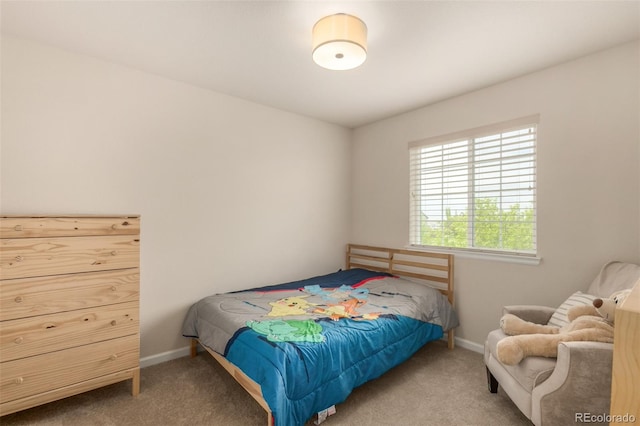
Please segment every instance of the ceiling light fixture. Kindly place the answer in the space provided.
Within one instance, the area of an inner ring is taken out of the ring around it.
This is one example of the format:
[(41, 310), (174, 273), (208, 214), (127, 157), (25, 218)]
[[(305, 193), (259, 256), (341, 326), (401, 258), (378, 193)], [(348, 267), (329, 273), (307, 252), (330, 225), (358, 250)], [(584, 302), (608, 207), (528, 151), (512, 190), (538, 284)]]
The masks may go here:
[(322, 67), (332, 70), (348, 70), (360, 66), (366, 59), (367, 28), (365, 23), (357, 17), (341, 13), (324, 17), (315, 24), (312, 31), (313, 47), (313, 60)]

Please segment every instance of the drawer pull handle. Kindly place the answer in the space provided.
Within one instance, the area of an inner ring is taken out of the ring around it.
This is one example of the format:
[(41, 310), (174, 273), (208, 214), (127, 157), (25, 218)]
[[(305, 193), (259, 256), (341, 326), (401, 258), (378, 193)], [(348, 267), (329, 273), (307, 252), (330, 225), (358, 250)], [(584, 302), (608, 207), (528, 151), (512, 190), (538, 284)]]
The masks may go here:
[(114, 256), (118, 255), (117, 254), (117, 252), (118, 251), (115, 250), (111, 251), (111, 255)]
[(111, 290), (114, 291), (118, 290), (117, 289), (117, 288), (114, 284), (112, 287), (111, 285)]
[(19, 377), (14, 380), (15, 384), (22, 384), (24, 381), (25, 380), (21, 377)]
[(13, 341), (17, 344), (19, 344), (23, 342), (23, 337), (19, 336), (21, 337), (18, 337)]
[(13, 300), (17, 303), (21, 303), (23, 301), (23, 297), (22, 296), (18, 296)]
[(117, 322), (116, 320), (112, 320), (110, 324), (113, 326), (114, 326), (118, 323)]
[(23, 229), (22, 225), (16, 225), (14, 228), (15, 231), (22, 231)]
[(112, 224), (111, 227), (114, 231), (115, 230), (117, 229), (117, 225), (116, 224)]
[(114, 361), (118, 358), (117, 354), (113, 354), (108, 358), (112, 361)]
[(23, 256), (22, 256), (19, 255), (15, 257), (15, 260), (18, 262), (20, 262), (24, 260)]

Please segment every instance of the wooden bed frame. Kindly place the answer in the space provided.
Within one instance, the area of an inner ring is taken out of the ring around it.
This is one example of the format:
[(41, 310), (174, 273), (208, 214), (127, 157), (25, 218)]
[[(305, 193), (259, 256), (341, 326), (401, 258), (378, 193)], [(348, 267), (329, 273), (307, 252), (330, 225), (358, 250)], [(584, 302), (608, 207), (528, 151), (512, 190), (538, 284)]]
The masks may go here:
[[(452, 254), (448, 254), (402, 249), (395, 249), (353, 244), (348, 244), (346, 254), (346, 269), (361, 268), (389, 273), (424, 283), (436, 288), (447, 297), (453, 307), (454, 301), (454, 258)], [(221, 355), (214, 351), (202, 345), (243, 388), (250, 394), (267, 413), (267, 426), (274, 426), (274, 417), (262, 393), (261, 386), (250, 378), (238, 368)], [(197, 357), (198, 339), (192, 338), (190, 351), (191, 357)], [(449, 350), (454, 348), (454, 334), (453, 329), (448, 331), (447, 337)]]

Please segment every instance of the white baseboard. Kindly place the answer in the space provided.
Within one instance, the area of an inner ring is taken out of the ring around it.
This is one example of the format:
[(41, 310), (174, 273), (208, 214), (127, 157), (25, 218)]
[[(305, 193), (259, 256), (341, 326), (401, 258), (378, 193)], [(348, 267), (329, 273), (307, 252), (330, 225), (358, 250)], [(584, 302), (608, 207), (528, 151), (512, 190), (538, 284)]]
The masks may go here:
[(143, 368), (158, 364), (186, 356), (190, 356), (190, 346), (185, 347), (145, 357), (140, 359), (140, 368)]
[(484, 353), (484, 345), (479, 344), (468, 340), (457, 337), (455, 337), (455, 341), (456, 345), (462, 348), (470, 350), (474, 352), (480, 353)]

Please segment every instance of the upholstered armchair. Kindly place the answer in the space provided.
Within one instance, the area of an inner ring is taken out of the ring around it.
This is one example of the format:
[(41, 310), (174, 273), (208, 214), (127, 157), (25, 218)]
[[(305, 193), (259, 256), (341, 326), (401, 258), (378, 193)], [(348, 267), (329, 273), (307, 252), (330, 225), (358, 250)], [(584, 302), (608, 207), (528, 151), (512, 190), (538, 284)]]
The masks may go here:
[[(593, 342), (565, 342), (559, 344), (557, 358), (531, 357), (524, 358), (518, 365), (504, 365), (496, 358), (496, 344), (506, 336), (500, 328), (489, 333), (484, 348), (484, 358), (490, 392), (496, 393), (499, 386), (522, 412), (537, 426), (562, 426), (581, 422), (584, 416), (608, 414), (610, 405), (613, 344)], [(503, 314), (510, 313), (518, 316), (525, 320), (541, 324), (561, 325), (567, 322), (566, 310), (574, 304), (588, 303), (595, 298), (604, 298), (619, 290), (630, 289), (640, 278), (640, 265), (620, 262), (611, 262), (603, 266), (598, 275), (584, 293), (577, 292), (558, 308), (521, 305), (503, 307)]]

